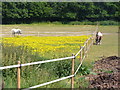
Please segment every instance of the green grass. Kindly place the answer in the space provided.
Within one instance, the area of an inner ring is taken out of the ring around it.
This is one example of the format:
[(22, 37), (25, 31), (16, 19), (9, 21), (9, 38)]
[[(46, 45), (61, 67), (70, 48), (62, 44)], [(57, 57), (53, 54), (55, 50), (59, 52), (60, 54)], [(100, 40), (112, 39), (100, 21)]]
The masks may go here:
[(70, 31), (79, 31), (90, 30), (90, 28), (92, 28), (91, 31), (94, 27), (95, 29), (95, 26), (89, 25), (62, 25), (48, 24), (16, 24), (12, 25), (2, 25), (2, 30), (4, 34), (5, 31), (9, 32), (11, 29), (15, 28), (19, 28), (23, 30), (24, 31), (31, 31), (36, 32), (37, 31), (44, 32), (42, 31), (46, 32), (49, 31), (54, 32), (52, 31), (59, 32), (65, 31), (63, 32)]
[[(107, 33), (109, 34), (105, 34), (102, 39), (102, 44), (100, 45), (91, 45), (93, 46), (89, 49), (88, 54), (86, 58), (83, 63), (83, 65), (87, 66), (88, 68), (92, 70), (93, 66), (95, 61), (102, 59), (102, 57), (117, 56), (118, 56), (118, 32), (117, 34), (118, 30), (118, 26), (99, 26), (99, 31), (104, 32), (102, 33)], [(89, 84), (90, 83), (86, 80), (85, 79), (81, 80), (80, 73), (78, 73), (76, 77), (74, 78), (76, 78), (76, 82), (78, 82), (81, 87), (87, 87)], [(79, 81), (80, 80), (82, 81)], [(83, 83), (80, 83), (81, 82)]]
[(99, 26), (99, 29), (98, 30), (104, 33), (109, 33), (113, 34), (114, 33), (118, 33), (118, 26)]
[[(11, 35), (11, 29), (16, 28), (20, 28), (22, 30), (23, 34), (22, 34), (23, 36), (26, 35), (36, 34), (37, 35), (39, 31), (40, 36), (46, 36), (50, 35), (51, 36), (56, 35), (60, 35), (64, 36), (69, 35), (80, 35), (80, 33), (72, 33), (73, 32), (83, 32), (85, 33), (82, 34), (86, 33), (86, 32), (83, 31), (93, 31), (95, 30), (95, 26), (89, 25), (62, 25), (48, 24), (16, 24), (12, 25), (2, 25), (2, 33), (6, 35), (3, 35), (3, 37), (10, 37)], [(51, 33), (43, 33), (45, 32), (53, 32)], [(60, 32), (64, 32), (65, 33), (60, 33)], [(68, 32), (72, 32), (70, 33), (66, 33)]]
[(102, 58), (102, 57), (115, 56), (113, 55), (118, 56), (118, 33), (115, 32), (118, 32), (118, 27), (116, 26), (100, 26), (99, 28), (99, 32), (100, 31), (104, 33), (109, 33), (105, 35), (104, 34), (102, 40), (102, 44), (100, 45), (93, 45), (90, 49), (88, 53), (88, 57), (85, 59), (84, 64), (86, 64), (90, 66), (93, 65), (91, 63)]

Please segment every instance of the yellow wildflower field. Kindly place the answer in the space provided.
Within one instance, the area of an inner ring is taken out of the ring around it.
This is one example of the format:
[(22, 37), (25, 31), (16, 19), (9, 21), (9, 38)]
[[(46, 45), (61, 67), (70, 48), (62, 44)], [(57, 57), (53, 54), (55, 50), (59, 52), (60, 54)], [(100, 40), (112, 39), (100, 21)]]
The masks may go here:
[(20, 36), (16, 37), (9, 37), (3, 38), (2, 43), (3, 41), (4, 46), (12, 46), (10, 45), (17, 46), (24, 46), (28, 48), (28, 49), (32, 49), (33, 53), (36, 52), (40, 53), (43, 56), (45, 56), (46, 53), (52, 53), (59, 52), (57, 53), (63, 52), (76, 53), (78, 53), (73, 51), (78, 51), (80, 47), (80, 45), (83, 45), (87, 38), (88, 40), (89, 36), (85, 36), (85, 35), (83, 36), (66, 36), (52, 37), (54, 36), (42, 37), (31, 36), (23, 37)]
[[(72, 56), (73, 52), (75, 54), (80, 50), (80, 46), (83, 46), (84, 42), (91, 36), (87, 36), (83, 35), (85, 36), (61, 36), (57, 37), (49, 36), (43, 37), (31, 36), (21, 37), (23, 36), (10, 37), (6, 37), (2, 39), (2, 47), (3, 45), (2, 52), (3, 61), (2, 59), (3, 66), (16, 65), (16, 62), (19, 61), (23, 64), (28, 63), (40, 61), (53, 59), (62, 58), (70, 56)], [(42, 64), (34, 65), (23, 67), (22, 66), (21, 73), (21, 82), (22, 80), (21, 88), (25, 88), (36, 85), (42, 83), (46, 82), (51, 81), (58, 78), (59, 77), (63, 77), (67, 76), (71, 74), (71, 59), (69, 60), (65, 60), (57, 62), (54, 62)], [(4, 74), (4, 76), (7, 87), (15, 88), (16, 81), (15, 83), (16, 77), (16, 73), (15, 69), (9, 69), (6, 71), (5, 69)], [(80, 61), (79, 60), (75, 60), (75, 71)], [(11, 83), (10, 87), (9, 84), (9, 83)], [(78, 57), (75, 58), (78, 59)], [(80, 56), (79, 54), (78, 56)], [(59, 86), (59, 83), (58, 84)]]

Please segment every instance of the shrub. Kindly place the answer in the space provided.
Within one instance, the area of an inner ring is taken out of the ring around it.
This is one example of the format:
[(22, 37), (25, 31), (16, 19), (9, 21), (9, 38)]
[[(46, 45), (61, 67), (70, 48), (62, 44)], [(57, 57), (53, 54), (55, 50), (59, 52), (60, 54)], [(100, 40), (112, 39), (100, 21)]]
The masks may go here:
[[(70, 25), (97, 25), (97, 22), (85, 21), (79, 22), (81, 21), (74, 21), (67, 23)], [(99, 25), (118, 25), (118, 22), (114, 21), (97, 21), (101, 24)]]
[(62, 23), (58, 21), (53, 22), (51, 23), (54, 24), (61, 25)]
[(118, 25), (118, 22), (114, 21), (100, 21), (100, 25)]
[(78, 21), (73, 21), (67, 24), (71, 25), (81, 25), (82, 23)]

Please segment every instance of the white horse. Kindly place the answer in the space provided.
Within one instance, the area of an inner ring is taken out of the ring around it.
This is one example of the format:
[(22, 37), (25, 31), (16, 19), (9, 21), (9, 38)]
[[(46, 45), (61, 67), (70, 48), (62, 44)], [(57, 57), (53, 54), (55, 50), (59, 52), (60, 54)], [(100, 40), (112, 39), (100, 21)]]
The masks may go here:
[(12, 29), (11, 31), (13, 36), (14, 35), (15, 37), (15, 34), (19, 34), (17, 35), (22, 34), (22, 30), (20, 29)]

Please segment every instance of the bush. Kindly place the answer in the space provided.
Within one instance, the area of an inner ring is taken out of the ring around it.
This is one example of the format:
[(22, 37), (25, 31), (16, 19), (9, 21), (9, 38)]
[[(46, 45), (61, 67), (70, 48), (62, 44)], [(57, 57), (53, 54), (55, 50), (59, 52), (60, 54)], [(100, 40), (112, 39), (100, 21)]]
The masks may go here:
[(71, 25), (81, 25), (82, 23), (78, 21), (73, 21), (67, 24)]
[(52, 24), (59, 24), (57, 25), (62, 24), (62, 23), (58, 21), (54, 21), (56, 22), (52, 22)]
[(64, 61), (60, 61), (55, 64), (54, 70), (56, 74), (59, 78), (62, 77), (69, 76), (71, 73), (71, 64), (70, 60), (66, 60)]
[[(97, 25), (97, 22), (85, 21), (79, 22), (81, 21), (74, 21), (67, 23), (70, 25)], [(118, 22), (114, 21), (97, 21), (101, 24), (99, 25), (118, 25)]]
[(118, 25), (118, 22), (114, 21), (100, 21), (100, 25)]
[(81, 75), (85, 75), (90, 74), (91, 70), (89, 69), (90, 68), (84, 65), (82, 65), (79, 70), (80, 74)]

